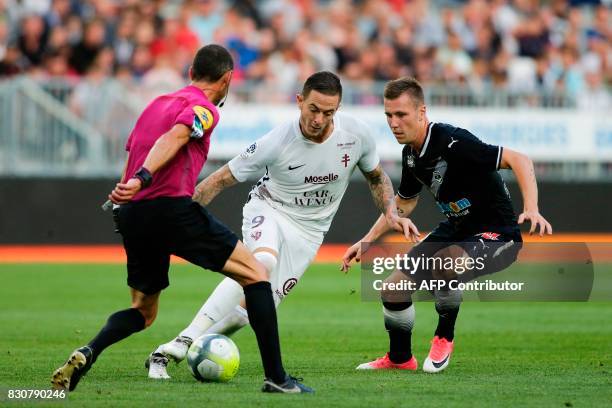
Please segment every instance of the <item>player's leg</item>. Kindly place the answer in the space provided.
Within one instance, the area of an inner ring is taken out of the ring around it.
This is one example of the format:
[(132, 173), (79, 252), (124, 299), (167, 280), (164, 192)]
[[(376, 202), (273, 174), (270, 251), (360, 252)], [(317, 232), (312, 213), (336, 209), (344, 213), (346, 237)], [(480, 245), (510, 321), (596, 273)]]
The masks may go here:
[[(243, 243), (226, 227), (209, 214), (204, 208), (194, 203), (194, 208), (198, 214), (199, 220), (186, 217), (183, 223), (190, 232), (186, 235), (180, 234), (176, 237), (178, 243), (175, 253), (193, 263), (208, 269), (219, 271), (238, 282), (243, 288), (249, 320), (257, 339), (266, 378), (262, 391), (290, 393), (309, 392), (313, 391), (285, 373), (282, 363), (275, 306), (270, 285), (265, 268), (259, 263)], [(236, 303), (219, 305), (219, 316), (225, 316), (234, 309)]]
[(245, 246), (241, 242), (223, 268), (223, 272), (238, 281), (243, 287), (248, 315), (250, 324), (256, 336), (266, 377), (262, 391), (267, 392), (292, 393), (312, 392), (312, 390), (286, 374), (282, 362), (275, 305), (270, 284), (267, 280), (265, 269), (255, 259)]
[(128, 285), (131, 291), (131, 307), (110, 315), (105, 325), (93, 339), (86, 345), (74, 351), (65, 364), (54, 372), (52, 380), (54, 387), (72, 390), (76, 387), (81, 378), (91, 367), (101, 353), (109, 346), (147, 327), (153, 323), (157, 314), (159, 293), (169, 285), (168, 274), (170, 256), (165, 247), (165, 243), (162, 239), (152, 240), (151, 222), (147, 222), (147, 218), (151, 216), (151, 209), (143, 209), (136, 205), (129, 205), (121, 210), (119, 216), (120, 227), (127, 256)]
[[(510, 227), (500, 229), (495, 232), (483, 232), (462, 240), (442, 250), (437, 256), (444, 258), (450, 257), (454, 259), (465, 258), (480, 259), (484, 264), (484, 270), (475, 269), (470, 271), (459, 270), (459, 269), (443, 271), (438, 277), (446, 280), (453, 279), (467, 281), (484, 274), (494, 273), (504, 269), (515, 261), (520, 249), (521, 238), (519, 229)], [(454, 330), (462, 299), (461, 291), (455, 290), (436, 290), (434, 294), (435, 298), (435, 307), (439, 317), (431, 348), (423, 366), (423, 370), (430, 373), (436, 373), (443, 370), (448, 366), (454, 347)]]
[[(356, 369), (393, 369), (416, 370), (418, 365), (416, 358), (412, 355), (411, 342), (415, 319), (415, 310), (412, 300), (412, 291), (406, 290), (385, 290), (381, 292), (381, 299), (383, 303), (383, 313), (385, 326), (389, 337), (389, 351), (381, 358), (359, 365)], [(433, 254), (446, 245), (452, 231), (449, 225), (442, 223), (419, 244), (414, 246), (407, 255), (412, 258), (420, 258), (424, 259)], [(418, 284), (432, 273), (428, 270), (421, 270), (414, 274), (404, 271), (397, 270), (386, 279), (384, 283), (397, 283), (408, 280)]]
[[(196, 314), (190, 324), (174, 339), (167, 343), (160, 345), (149, 357), (145, 365), (149, 370), (149, 378), (162, 379), (170, 378), (167, 373), (168, 357), (179, 363), (183, 360), (191, 343), (198, 337), (208, 332), (224, 334), (229, 334), (238, 330), (248, 324), (248, 315), (242, 286), (232, 279), (226, 277), (215, 289)], [(279, 226), (273, 209), (260, 200), (253, 200), (245, 205), (243, 209), (243, 222), (242, 231), (245, 245), (252, 251), (255, 258), (265, 267), (268, 278), (274, 275), (278, 261), (281, 238)], [(229, 308), (231, 309), (229, 313), (221, 314)]]
[[(442, 289), (434, 289), (435, 309), (438, 314), (438, 322), (428, 355), (423, 364), (423, 371), (430, 373), (436, 373), (443, 370), (449, 365), (454, 346), (454, 331), (456, 322), (459, 312), (462, 299), (462, 293), (460, 290)], [(466, 258), (468, 255), (460, 245), (450, 245), (434, 254), (434, 258), (445, 259), (450, 259)], [(449, 280), (456, 279), (457, 275), (454, 269), (447, 270), (435, 270), (432, 278), (437, 279)]]
[[(245, 243), (253, 252), (254, 257), (265, 267), (271, 284), (276, 307), (278, 307), (284, 298), (296, 285), (316, 255), (321, 244), (312, 242), (302, 236), (302, 232), (294, 225), (289, 225), (277, 216), (274, 221), (276, 226), (273, 230), (266, 228), (257, 241), (245, 233)], [(205, 333), (231, 335), (249, 323), (244, 300), (243, 298), (230, 314), (215, 323), (205, 331)], [(180, 336), (188, 336), (193, 335), (188, 328), (182, 332)], [(233, 283), (230, 278), (225, 279)], [(212, 301), (213, 294), (208, 301)]]
[[(241, 287), (239, 287), (241, 299), (232, 311), (227, 315), (217, 321), (204, 332), (206, 334), (221, 334), (230, 336), (245, 326), (249, 324), (244, 295)], [(253, 255), (258, 262), (263, 265), (266, 270), (268, 278), (272, 285), (273, 295), (276, 291), (275, 280), (279, 255), (275, 249), (266, 247), (255, 248)], [(182, 336), (189, 335), (189, 327), (181, 333)], [(277, 308), (280, 302), (275, 296), (275, 304)], [(218, 301), (223, 301), (226, 297), (221, 297)], [(229, 278), (225, 279), (231, 282), (235, 282)]]
[[(224, 278), (198, 311), (189, 325), (174, 339), (157, 347), (155, 351), (151, 353), (145, 363), (149, 378), (156, 379), (168, 379), (167, 367), (170, 359), (178, 363), (184, 359), (190, 346), (195, 339), (206, 333), (215, 333), (230, 335), (249, 323), (242, 285), (230, 278)], [(276, 265), (277, 256), (271, 249), (267, 251), (258, 251), (253, 256), (265, 267), (268, 277)]]
[[(381, 296), (383, 307), (384, 324), (389, 336), (389, 350), (384, 356), (373, 361), (361, 364), (357, 368), (358, 370), (389, 369), (416, 370), (418, 366), (416, 358), (412, 355), (411, 344), (412, 332), (415, 320), (415, 310), (411, 296), (411, 291), (382, 291)], [(397, 283), (409, 279), (404, 272), (396, 271), (385, 280), (385, 283)]]
[(86, 374), (99, 356), (107, 347), (122, 340), (130, 335), (140, 331), (152, 324), (157, 314), (158, 306), (159, 292), (149, 295), (131, 288), (132, 300), (131, 307), (114, 313), (108, 319), (105, 325), (93, 339), (86, 345), (75, 350), (64, 365), (57, 369), (54, 373), (52, 379), (53, 386), (58, 389), (67, 389), (71, 391), (75, 389), (82, 376)]

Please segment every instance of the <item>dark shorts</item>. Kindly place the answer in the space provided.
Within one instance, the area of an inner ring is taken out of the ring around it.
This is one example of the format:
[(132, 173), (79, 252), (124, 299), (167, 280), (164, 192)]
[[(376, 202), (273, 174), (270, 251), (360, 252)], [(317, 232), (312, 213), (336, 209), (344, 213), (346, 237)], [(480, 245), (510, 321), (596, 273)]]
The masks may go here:
[[(409, 257), (433, 257), (445, 248), (455, 245), (461, 248), (471, 258), (478, 259), (483, 268), (473, 268), (469, 270), (465, 270), (457, 277), (462, 281), (468, 281), (484, 275), (495, 273), (505, 269), (515, 262), (522, 247), (522, 238), (518, 226), (492, 226), (475, 233), (465, 233), (455, 230), (448, 222), (443, 222), (420, 243), (414, 246), (409, 253)], [(427, 279), (431, 279), (433, 271), (429, 269), (421, 269), (410, 275), (418, 282)]]
[(170, 259), (170, 255), (175, 255), (203, 268), (220, 272), (236, 246), (239, 238), (223, 224), (215, 218), (203, 207), (189, 198), (173, 198), (166, 197), (129, 203), (121, 206), (118, 216), (118, 224), (127, 256), (128, 286), (147, 294), (154, 294), (169, 286), (168, 274)]

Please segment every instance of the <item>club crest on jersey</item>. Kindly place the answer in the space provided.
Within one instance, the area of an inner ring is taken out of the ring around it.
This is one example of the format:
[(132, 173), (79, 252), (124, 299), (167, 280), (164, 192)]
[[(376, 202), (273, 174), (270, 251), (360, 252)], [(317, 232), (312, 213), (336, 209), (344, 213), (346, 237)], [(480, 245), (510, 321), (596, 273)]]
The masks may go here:
[(344, 167), (347, 167), (350, 160), (350, 156), (349, 155), (345, 153), (342, 157), (340, 162), (344, 164)]
[(262, 232), (260, 231), (253, 231), (251, 234), (251, 239), (252, 237), (255, 241), (259, 240), (262, 234)]
[(413, 168), (415, 167), (415, 160), (413, 156), (411, 155), (407, 155), (406, 158), (405, 162), (406, 166)]
[(475, 235), (483, 238), (484, 239), (490, 240), (497, 241), (499, 237), (502, 234), (491, 232), (483, 232)]
[(254, 154), (257, 148), (257, 144), (258, 143), (254, 142), (242, 153), (240, 155), (241, 158), (245, 159)]
[(283, 294), (286, 295), (290, 292), (297, 283), (297, 279), (293, 278), (289, 278), (283, 285)]

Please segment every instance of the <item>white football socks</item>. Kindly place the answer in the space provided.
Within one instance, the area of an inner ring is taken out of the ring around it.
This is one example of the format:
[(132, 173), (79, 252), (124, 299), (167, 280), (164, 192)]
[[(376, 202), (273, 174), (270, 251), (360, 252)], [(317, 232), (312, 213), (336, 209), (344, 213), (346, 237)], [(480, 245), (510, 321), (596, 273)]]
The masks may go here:
[(216, 288), (198, 312), (188, 327), (182, 331), (179, 335), (188, 337), (194, 340), (203, 334), (212, 326), (234, 311), (235, 308), (244, 297), (243, 289), (235, 280), (226, 277)]

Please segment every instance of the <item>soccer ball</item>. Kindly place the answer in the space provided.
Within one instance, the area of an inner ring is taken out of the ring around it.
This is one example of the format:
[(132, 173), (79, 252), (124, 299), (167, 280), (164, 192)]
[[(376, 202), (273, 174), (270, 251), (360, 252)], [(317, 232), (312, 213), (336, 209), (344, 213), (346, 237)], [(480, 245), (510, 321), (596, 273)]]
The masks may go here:
[(194, 341), (188, 350), (187, 357), (188, 365), (193, 376), (200, 381), (226, 382), (232, 379), (236, 374), (238, 370), (240, 362), (240, 358), (239, 351), (235, 343), (228, 337), (218, 334), (205, 334)]

